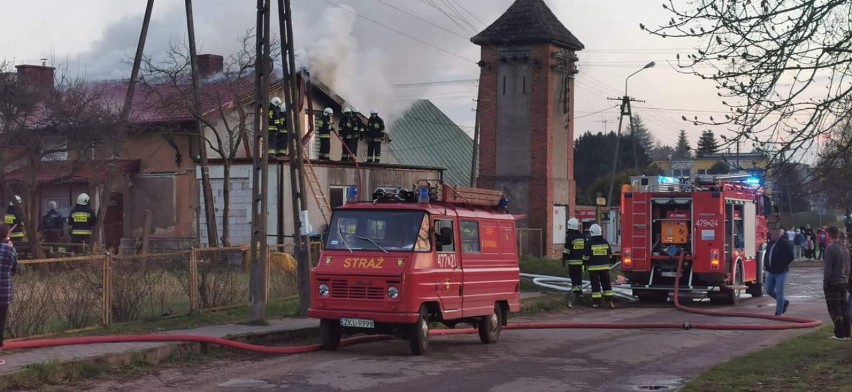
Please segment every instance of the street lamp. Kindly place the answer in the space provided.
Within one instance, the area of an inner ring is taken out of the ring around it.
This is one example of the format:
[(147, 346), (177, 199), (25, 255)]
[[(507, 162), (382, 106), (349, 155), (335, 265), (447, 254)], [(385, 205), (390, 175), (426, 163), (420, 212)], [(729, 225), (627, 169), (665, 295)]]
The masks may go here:
[[(620, 133), (624, 114), (625, 115), (631, 115), (629, 108), (630, 108), (630, 99), (627, 94), (627, 87), (629, 78), (645, 69), (651, 68), (655, 66), (655, 62), (651, 61), (642, 68), (627, 76), (625, 80), (625, 90), (624, 95), (622, 98), (621, 112), (620, 113), (618, 129), (616, 137), (615, 153), (613, 156), (613, 162), (609, 188), (606, 202), (608, 207), (611, 205), (613, 188), (614, 186), (617, 163), (619, 153), (620, 137)], [(636, 145), (635, 139), (633, 144), (634, 152), (634, 161), (638, 159), (635, 151)], [(632, 115), (631, 117), (631, 125), (632, 123)], [(638, 162), (634, 163), (638, 166)]]

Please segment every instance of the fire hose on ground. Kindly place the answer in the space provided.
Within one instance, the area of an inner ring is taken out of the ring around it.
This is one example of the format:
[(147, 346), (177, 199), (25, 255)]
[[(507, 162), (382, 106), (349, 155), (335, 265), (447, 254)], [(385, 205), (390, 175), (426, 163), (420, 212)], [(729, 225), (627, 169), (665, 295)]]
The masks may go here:
[[(684, 323), (524, 323), (507, 325), (504, 329), (509, 330), (544, 329), (679, 329), (688, 330), (692, 329), (711, 330), (780, 330), (813, 328), (821, 325), (822, 321), (803, 318), (728, 311), (711, 311), (682, 306), (679, 301), (679, 286), (682, 269), (683, 255), (678, 261), (674, 290), (674, 304), (677, 309), (688, 313), (712, 316), (764, 319), (784, 323), (776, 324), (719, 324), (682, 322)], [(160, 334), (148, 335), (116, 335), (30, 340), (9, 342), (4, 345), (5, 350), (27, 349), (71, 345), (112, 343), (151, 342), (174, 342), (214, 344), (235, 349), (268, 354), (294, 354), (311, 352), (320, 350), (320, 344), (286, 347), (257, 345), (239, 342), (223, 338), (198, 335)], [(341, 346), (390, 339), (385, 335), (376, 335), (372, 336), (360, 336), (341, 340)], [(463, 329), (451, 329), (431, 330), (430, 335), (439, 336), (469, 334), (477, 333), (472, 327)]]

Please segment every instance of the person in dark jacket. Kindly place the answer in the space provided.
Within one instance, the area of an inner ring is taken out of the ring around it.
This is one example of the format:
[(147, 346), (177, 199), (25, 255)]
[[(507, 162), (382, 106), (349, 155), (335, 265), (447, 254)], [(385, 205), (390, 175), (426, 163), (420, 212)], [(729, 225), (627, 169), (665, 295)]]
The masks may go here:
[(319, 160), (330, 161), (330, 144), (331, 134), (333, 130), (333, 109), (329, 108), (325, 108), (321, 115), (317, 116), (316, 123), (317, 137), (320, 143), (319, 154)]
[(378, 116), (377, 110), (371, 110), (371, 115), (368, 121), (365, 138), (367, 138), (368, 149), (367, 150), (367, 162), (374, 163), (380, 163), (381, 159), (381, 145), (385, 138), (385, 125), (383, 119)]
[(23, 214), (20, 207), (22, 203), (21, 197), (16, 195), (15, 198), (17, 205), (13, 202), (10, 201), (9, 205), (6, 210), (3, 222), (11, 228), (10, 238), (17, 241), (26, 241), (23, 219)]
[(834, 333), (832, 337), (837, 340), (849, 341), (852, 337), (850, 330), (850, 320), (847, 295), (847, 287), (849, 283), (850, 267), (850, 254), (840, 237), (839, 229), (831, 226), (828, 231), (830, 243), (825, 253), (824, 264), (824, 294), (829, 314), (834, 324)]
[(282, 125), (282, 116), (280, 108), (282, 101), (279, 97), (274, 97), (269, 101), (267, 132), (268, 130), (267, 151), (268, 155), (272, 157), (277, 153), (277, 149), (279, 133), (279, 129)]
[[(8, 310), (10, 304), (13, 296), (12, 283), (12, 278), (15, 274), (18, 266), (17, 255), (13, 244), (9, 237), (10, 233), (10, 227), (4, 223), (0, 223), (0, 349), (2, 349), (3, 343), (3, 338)], [(4, 360), (0, 357), (0, 365), (5, 364)]]
[(42, 217), (41, 229), (44, 237), (44, 241), (48, 243), (53, 243), (60, 242), (62, 235), (62, 231), (64, 224), (64, 217), (57, 210), (57, 203), (52, 200), (48, 202), (48, 210)]
[[(592, 289), (592, 296), (593, 308), (598, 308), (602, 297), (611, 309), (616, 307), (613, 301), (614, 293), (611, 286), (611, 281), (609, 272), (613, 254), (610, 246), (606, 239), (602, 238), (602, 229), (597, 223), (590, 226), (590, 239), (585, 242), (584, 249), (583, 259), (586, 269), (589, 273)], [(600, 292), (603, 287), (603, 296)]]
[(766, 294), (776, 300), (775, 315), (777, 316), (785, 313), (790, 302), (784, 298), (784, 288), (789, 266), (792, 262), (794, 258), (793, 247), (787, 239), (784, 229), (779, 228), (770, 231), (770, 239), (773, 241), (769, 243), (764, 261), (764, 268), (767, 272), (766, 281)]
[(573, 308), (573, 305), (577, 298), (582, 296), (582, 280), (583, 258), (585, 247), (585, 238), (579, 229), (579, 222), (576, 218), (572, 218), (567, 221), (567, 230), (562, 259), (563, 266), (567, 265), (572, 285), (571, 291), (568, 293), (567, 304), (568, 308)]
[(71, 211), (68, 218), (69, 229), (73, 243), (91, 244), (91, 240), (96, 220), (96, 215), (93, 209), (89, 207), (90, 197), (85, 193), (81, 193), (77, 199), (77, 203)]
[(356, 134), (357, 120), (355, 115), (350, 107), (345, 107), (343, 111), (339, 128), (339, 132), (344, 144), (341, 161), (353, 161), (351, 152), (354, 148), (353, 143), (357, 144)]

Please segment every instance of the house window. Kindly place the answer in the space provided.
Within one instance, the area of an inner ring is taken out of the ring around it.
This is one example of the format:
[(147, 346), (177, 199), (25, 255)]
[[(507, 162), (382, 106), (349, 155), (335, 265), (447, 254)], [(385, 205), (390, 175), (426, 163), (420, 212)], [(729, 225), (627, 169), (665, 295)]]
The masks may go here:
[(334, 185), (330, 187), (329, 204), (331, 208), (334, 208), (346, 205), (346, 192), (347, 188), (352, 187), (347, 185)]
[(699, 175), (705, 175), (707, 174), (707, 170), (705, 169), (699, 169), (698, 172)]
[(67, 146), (67, 140), (64, 138), (49, 137), (44, 140), (43, 147), (44, 154), (41, 158), (41, 161), (47, 162), (52, 161), (65, 161), (68, 159)]

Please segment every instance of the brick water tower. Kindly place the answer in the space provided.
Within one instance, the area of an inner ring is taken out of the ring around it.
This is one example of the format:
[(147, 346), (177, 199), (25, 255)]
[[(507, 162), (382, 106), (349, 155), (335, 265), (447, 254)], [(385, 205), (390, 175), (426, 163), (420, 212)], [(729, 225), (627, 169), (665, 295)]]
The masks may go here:
[[(574, 77), (576, 73), (576, 52), (585, 47), (557, 18), (542, 0), (517, 0), (495, 22), (470, 40), (481, 47), (479, 119), (480, 123), (480, 145), (478, 187), (503, 190), (510, 199), (510, 213), (528, 215), (518, 226), (533, 229), (540, 229), (542, 252), (546, 257), (559, 258), (564, 244), (566, 219), (574, 214), (576, 194), (574, 175)], [(528, 248), (540, 246), (534, 234), (524, 246)]]

